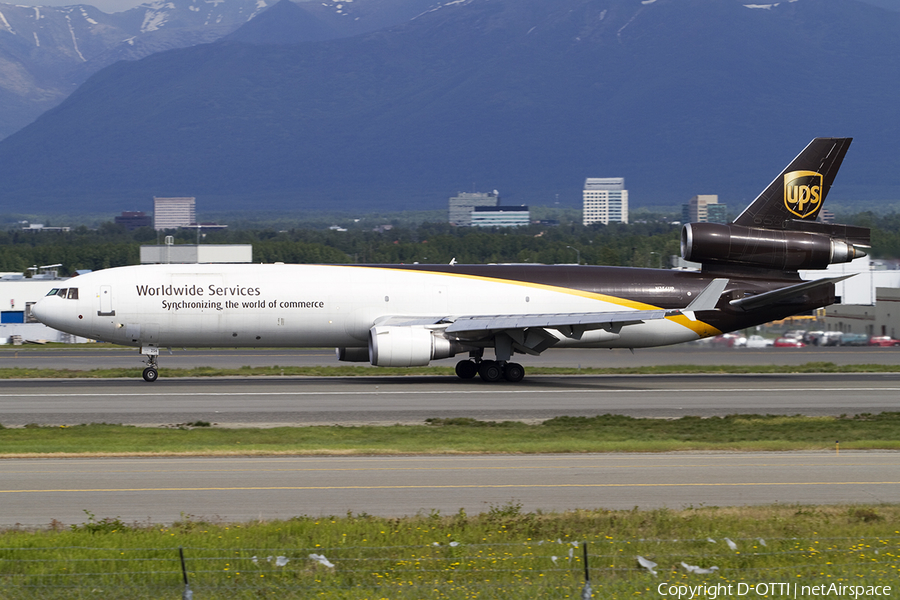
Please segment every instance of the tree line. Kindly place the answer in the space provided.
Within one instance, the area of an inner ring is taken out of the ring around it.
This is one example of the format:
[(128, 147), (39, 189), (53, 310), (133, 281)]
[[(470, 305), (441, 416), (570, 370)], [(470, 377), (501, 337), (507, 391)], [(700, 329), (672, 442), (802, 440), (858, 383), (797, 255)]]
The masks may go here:
[[(448, 263), (452, 260), (464, 264), (503, 263), (581, 264), (667, 268), (671, 256), (680, 254), (680, 226), (661, 217), (636, 223), (586, 226), (571, 222), (555, 225), (532, 225), (524, 227), (488, 229), (452, 226), (444, 223), (403, 224), (387, 228), (355, 227), (339, 230), (325, 228), (261, 229), (246, 228), (211, 232), (204, 235), (201, 244), (252, 244), (254, 262), (355, 264)], [(59, 274), (72, 274), (78, 270), (94, 270), (140, 263), (140, 245), (158, 243), (164, 234), (174, 236), (176, 244), (195, 244), (197, 239), (195, 230), (175, 230), (161, 233), (147, 227), (130, 232), (122, 226), (110, 222), (93, 229), (83, 226), (64, 232), (51, 231), (43, 232), (15, 229), (0, 232), (0, 272), (26, 272), (32, 266), (60, 264)], [(880, 215), (860, 213), (844, 218), (843, 222), (871, 227), (873, 247), (870, 255), (876, 258), (900, 258), (900, 214)]]

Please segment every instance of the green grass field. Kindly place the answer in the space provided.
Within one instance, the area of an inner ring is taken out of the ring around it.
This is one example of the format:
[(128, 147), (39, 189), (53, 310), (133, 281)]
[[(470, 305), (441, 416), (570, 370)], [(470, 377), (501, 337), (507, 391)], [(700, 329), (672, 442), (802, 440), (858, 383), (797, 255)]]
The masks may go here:
[[(642, 511), (575, 510), (561, 514), (523, 513), (519, 504), (511, 502), (478, 515), (428, 512), (397, 520), (364, 515), (301, 516), (280, 522), (226, 523), (207, 516), (184, 515), (174, 524), (127, 523), (114, 516), (85, 514), (84, 522), (68, 528), (57, 522), (39, 530), (0, 530), (0, 598), (6, 600), (107, 598), (138, 599), (179, 598), (185, 590), (178, 548), (184, 549), (188, 579), (196, 600), (333, 598), (347, 600), (582, 598), (585, 580), (582, 550), (586, 542), (593, 598), (672, 598), (693, 589), (697, 598), (857, 598), (896, 597), (900, 592), (900, 504), (837, 506), (699, 507)], [(30, 456), (513, 453), (712, 450), (822, 450), (853, 449), (895, 449), (900, 447), (900, 412), (830, 417), (735, 415), (720, 418), (640, 419), (622, 416), (560, 417), (538, 424), (484, 422), (471, 419), (434, 419), (423, 425), (225, 429), (198, 422), (158, 428), (100, 424), (0, 428), (0, 457)], [(532, 374), (892, 372), (900, 367), (812, 363), (798, 367), (681, 366), (626, 369), (529, 369)], [(268, 368), (238, 369), (166, 369), (166, 376), (255, 376), (452, 375), (450, 368), (374, 369), (363, 367)], [(0, 378), (51, 377), (140, 377), (140, 369), (77, 371), (0, 369)], [(706, 574), (689, 573), (685, 565), (716, 569)], [(748, 586), (777, 583), (788, 587), (767, 587), (765, 595)], [(650, 570), (639, 563), (639, 556), (657, 565)], [(331, 567), (310, 555), (322, 555)]]
[(74, 426), (32, 426), (0, 429), (0, 457), (91, 455), (156, 455), (399, 454), (603, 452), (649, 452), (697, 450), (785, 450), (900, 449), (900, 412), (836, 417), (749, 415), (704, 418), (644, 419), (615, 415), (587, 417), (557, 417), (538, 424), (478, 421), (473, 419), (434, 419), (423, 425), (365, 426), (325, 426), (233, 429), (211, 427), (209, 423), (183, 424), (173, 428), (93, 424)]
[[(406, 599), (439, 598), (465, 599), (578, 598), (585, 584), (582, 546), (587, 542), (589, 573), (595, 598), (660, 598), (659, 585), (731, 586), (735, 598), (739, 584), (778, 583), (810, 587), (824, 585), (893, 586), (892, 597), (897, 595), (900, 542), (900, 506), (779, 506), (732, 508), (697, 507), (684, 510), (620, 511), (574, 511), (558, 514), (522, 513), (520, 505), (511, 502), (478, 515), (430, 513), (396, 520), (354, 514), (314, 518), (300, 516), (286, 521), (242, 524), (219, 523), (188, 515), (172, 525), (128, 524), (114, 518), (98, 519), (88, 514), (84, 524), (53, 530), (0, 532), (0, 594), (4, 599), (35, 598), (178, 598), (184, 588), (178, 549), (183, 546), (189, 583), (196, 600), (270, 598)], [(684, 564), (716, 569), (707, 575), (688, 573)], [(657, 564), (655, 574), (639, 564), (638, 555)], [(775, 598), (788, 594), (744, 595)], [(332, 566), (310, 557), (323, 556)]]
[[(528, 375), (604, 375), (699, 374), (742, 374), (815, 373), (887, 373), (900, 372), (900, 365), (868, 364), (838, 365), (832, 362), (811, 362), (799, 365), (673, 365), (603, 368), (528, 367)], [(345, 377), (364, 376), (368, 377), (389, 376), (455, 376), (454, 368), (437, 366), (402, 368), (359, 366), (321, 366), (297, 367), (272, 365), (263, 367), (220, 368), (206, 367), (184, 368), (164, 368), (165, 378), (190, 377), (257, 377), (278, 376)], [(141, 378), (142, 367), (86, 370), (23, 368), (2, 367), (0, 371), (0, 379), (71, 378)]]

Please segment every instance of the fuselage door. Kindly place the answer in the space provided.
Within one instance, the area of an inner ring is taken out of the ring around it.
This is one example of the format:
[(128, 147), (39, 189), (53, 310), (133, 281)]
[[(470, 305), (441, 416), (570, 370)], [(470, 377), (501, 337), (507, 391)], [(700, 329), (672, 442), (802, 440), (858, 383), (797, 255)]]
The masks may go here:
[(99, 300), (99, 305), (98, 316), (115, 316), (115, 311), (113, 308), (111, 285), (102, 285), (98, 294)]

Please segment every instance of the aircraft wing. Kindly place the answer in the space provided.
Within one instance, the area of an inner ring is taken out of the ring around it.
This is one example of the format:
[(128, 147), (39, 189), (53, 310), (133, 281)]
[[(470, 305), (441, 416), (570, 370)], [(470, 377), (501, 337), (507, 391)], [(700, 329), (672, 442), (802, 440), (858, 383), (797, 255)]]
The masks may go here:
[(617, 324), (624, 325), (659, 319), (683, 314), (694, 320), (694, 312), (714, 309), (729, 280), (725, 278), (715, 279), (684, 309), (661, 309), (597, 312), (511, 315), (493, 315), (463, 316), (453, 319), (445, 332), (458, 335), (468, 332), (536, 328), (577, 328), (583, 331), (602, 328)]
[(450, 322), (445, 331), (458, 337), (468, 337), (478, 333), (543, 328), (556, 329), (574, 337), (580, 337), (580, 332), (591, 330), (638, 323), (682, 314), (695, 321), (694, 313), (698, 311), (713, 310), (729, 280), (724, 278), (713, 280), (685, 309), (664, 309), (608, 311), (596, 312), (507, 315), (472, 315), (447, 318)]
[(536, 355), (558, 342), (558, 338), (545, 330), (553, 329), (570, 338), (580, 339), (585, 332), (598, 329), (605, 329), (617, 332), (625, 325), (683, 315), (695, 321), (694, 312), (714, 310), (729, 280), (723, 278), (712, 280), (702, 292), (684, 309), (621, 310), (573, 313), (466, 315), (435, 317), (387, 315), (376, 321), (376, 326), (415, 327), (425, 327), (442, 330), (451, 337), (461, 340), (476, 341), (501, 335), (512, 343), (515, 351)]
[(457, 335), (474, 332), (532, 328), (555, 328), (578, 327), (584, 330), (601, 328), (611, 324), (628, 324), (664, 318), (681, 312), (662, 309), (611, 312), (563, 313), (520, 315), (489, 315), (456, 317), (446, 329), (447, 333)]
[(609, 312), (563, 313), (509, 315), (483, 315), (428, 317), (389, 316), (376, 320), (376, 326), (415, 327), (430, 326), (435, 329), (441, 329), (456, 337), (471, 338), (498, 331), (535, 328), (551, 328), (555, 329), (578, 328), (582, 331), (606, 327), (615, 324), (623, 325), (658, 319), (682, 313), (678, 310), (655, 309)]

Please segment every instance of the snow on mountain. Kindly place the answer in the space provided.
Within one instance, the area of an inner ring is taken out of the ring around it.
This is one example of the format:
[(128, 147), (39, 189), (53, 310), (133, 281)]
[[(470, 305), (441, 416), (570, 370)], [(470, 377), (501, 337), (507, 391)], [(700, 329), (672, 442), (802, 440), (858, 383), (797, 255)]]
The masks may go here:
[(136, 60), (155, 52), (214, 41), (235, 30), (267, 8), (270, 4), (265, 0), (157, 0), (119, 13), (107, 14), (92, 6), (81, 4), (69, 6), (26, 6), (0, 3), (0, 107), (0, 139), (16, 131), (65, 98), (86, 78), (101, 68), (119, 60)]
[[(0, 113), (0, 140), (20, 129), (60, 102), (93, 73), (120, 60), (137, 60), (158, 52), (213, 42), (235, 32), (272, 7), (277, 0), (153, 0), (125, 11), (109, 14), (86, 4), (59, 7), (41, 6), (35, 7), (0, 3)], [(440, 0), (319, 0), (297, 3), (282, 12), (290, 17), (288, 21), (276, 25), (280, 32), (272, 37), (271, 26), (264, 24), (232, 39), (256, 44), (289, 43), (347, 37), (402, 23), (438, 4)]]

